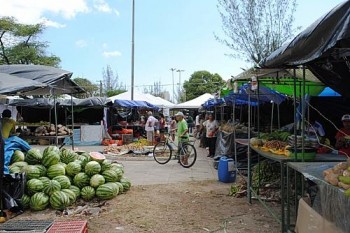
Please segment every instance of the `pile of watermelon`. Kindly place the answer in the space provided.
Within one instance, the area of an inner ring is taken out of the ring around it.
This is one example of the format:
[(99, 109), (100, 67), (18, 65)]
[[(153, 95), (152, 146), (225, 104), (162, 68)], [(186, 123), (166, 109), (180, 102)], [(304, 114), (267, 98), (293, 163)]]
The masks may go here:
[(129, 190), (131, 185), (130, 181), (123, 176), (124, 172), (124, 166), (118, 163), (113, 163), (98, 152), (75, 152), (69, 149), (60, 149), (55, 146), (49, 146), (42, 152), (34, 147), (25, 154), (20, 151), (15, 151), (11, 160), (10, 173), (18, 173), (25, 172), (27, 178), (26, 189), (21, 201), (24, 207), (34, 210), (42, 210), (50, 206), (55, 209), (62, 210), (75, 203), (78, 198), (89, 201), (95, 198), (102, 200), (109, 200), (120, 194)]

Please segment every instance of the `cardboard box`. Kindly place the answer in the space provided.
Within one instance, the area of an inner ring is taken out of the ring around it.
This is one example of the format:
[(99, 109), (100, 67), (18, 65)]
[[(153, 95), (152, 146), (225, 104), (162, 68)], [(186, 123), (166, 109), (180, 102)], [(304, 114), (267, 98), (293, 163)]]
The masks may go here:
[(343, 231), (339, 230), (333, 223), (328, 221), (324, 218), (318, 213), (308, 204), (308, 200), (305, 198), (301, 198), (299, 201), (297, 220), (295, 229), (296, 233), (343, 233)]

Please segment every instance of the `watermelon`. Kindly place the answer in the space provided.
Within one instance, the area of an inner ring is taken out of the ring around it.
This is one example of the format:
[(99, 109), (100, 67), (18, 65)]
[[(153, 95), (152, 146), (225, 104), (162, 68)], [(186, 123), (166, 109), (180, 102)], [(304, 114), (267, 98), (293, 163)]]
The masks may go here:
[(107, 184), (100, 185), (96, 190), (96, 196), (100, 199), (104, 200), (108, 200), (111, 199), (117, 195), (116, 189), (115, 187), (119, 188), (118, 187), (116, 184), (115, 186), (110, 184), (111, 183), (105, 183)]
[(128, 179), (124, 177), (120, 179), (120, 184), (121, 182), (124, 188), (124, 191), (128, 191), (130, 189), (131, 185), (130, 179), (129, 181)]
[(123, 184), (119, 182), (114, 182), (118, 185), (119, 189), (119, 193), (117, 194), (120, 194), (124, 192), (124, 188)]
[(35, 166), (39, 169), (40, 173), (40, 177), (45, 177), (47, 172), (47, 170), (43, 165), (37, 164), (38, 165), (33, 165)]
[(122, 176), (122, 174), (120, 170), (114, 170), (110, 169), (108, 170), (107, 170), (103, 172), (102, 173), (102, 174), (104, 177), (107, 183), (108, 182), (118, 182)]
[(61, 186), (62, 189), (68, 189), (70, 187), (71, 183), (68, 177), (64, 175), (59, 175), (61, 176), (57, 176), (52, 179), (55, 180), (59, 182)]
[(61, 165), (65, 168), (67, 165), (67, 164), (62, 162), (57, 163)]
[(80, 162), (81, 160), (81, 165), (83, 169), (87, 163), (91, 161), (90, 158), (91, 157), (87, 157), (83, 155), (78, 155), (77, 158)]
[(60, 191), (56, 191), (52, 193), (49, 200), (51, 207), (55, 209), (62, 210), (69, 206), (70, 202), (69, 196), (64, 192)]
[(10, 166), (9, 169), (9, 173), (12, 174), (17, 173), (21, 173), (22, 172), (20, 168), (16, 166)]
[(112, 166), (111, 167), (112, 162), (109, 160), (108, 159), (104, 160), (101, 164), (101, 170), (102, 172), (111, 168)]
[(29, 195), (23, 194), (20, 200), (21, 203), (24, 209), (29, 209), (30, 205), (30, 199), (31, 199)]
[(116, 170), (121, 170), (123, 175), (124, 173), (124, 166), (122, 164), (118, 163), (112, 163), (110, 169), (113, 170), (118, 171)]
[(41, 192), (42, 191), (44, 187), (43, 182), (38, 179), (32, 179), (28, 181), (27, 180), (26, 186), (28, 194), (33, 194), (39, 192)]
[(62, 162), (67, 164), (74, 161), (76, 159), (77, 155), (73, 150), (68, 149), (64, 149), (60, 151), (60, 158)]
[(39, 168), (34, 165), (28, 165), (25, 169), (26, 176), (28, 180), (36, 178), (39, 178), (40, 176), (41, 170), (40, 172)]
[(43, 158), (46, 154), (47, 155), (53, 152), (53, 153), (58, 154), (60, 153), (60, 149), (56, 146), (48, 146), (48, 147), (44, 149), (43, 154)]
[(48, 177), (39, 177), (38, 179), (43, 182), (44, 188), (49, 184), (50, 180)]
[(24, 161), (31, 165), (40, 164), (41, 164), (42, 156), (42, 155), (39, 149), (33, 148), (29, 150), (26, 154), (25, 159)]
[(54, 151), (50, 151), (52, 152), (47, 152), (43, 154), (42, 163), (45, 167), (49, 167), (53, 165), (58, 164), (60, 160), (60, 156), (59, 153), (58, 153)]
[(119, 193), (119, 184), (118, 186), (117, 182), (107, 182), (109, 183), (104, 183), (112, 187), (115, 193), (115, 195), (118, 195)]
[(80, 187), (78, 188), (82, 188), (89, 185), (90, 181), (90, 177), (86, 174), (81, 172), (74, 176), (73, 182), (75, 186)]
[(44, 210), (47, 206), (49, 203), (49, 196), (42, 192), (37, 192), (39, 193), (35, 193), (30, 199), (30, 208), (33, 210), (39, 211), (40, 210)]
[(19, 167), (21, 170), (22, 171), (26, 170), (25, 169), (28, 165), (28, 163), (23, 161), (24, 162), (20, 161), (18, 162), (14, 162), (16, 163), (11, 164), (10, 168), (14, 166)]
[(68, 195), (70, 202), (69, 206), (70, 205), (74, 203), (75, 203), (77, 197), (76, 196), (75, 192), (73, 190), (69, 189), (62, 189), (61, 191)]
[(94, 188), (96, 188), (101, 185), (105, 183), (105, 179), (102, 175), (98, 174), (96, 174), (92, 176), (90, 180), (90, 186)]
[(25, 157), (24, 153), (23, 152), (19, 150), (15, 150), (11, 158), (11, 163), (20, 162), (24, 161)]
[(71, 185), (69, 189), (71, 190), (76, 194), (76, 198), (79, 198), (80, 196), (81, 191), (80, 191), (79, 187), (72, 185)]
[(47, 176), (52, 179), (52, 178), (57, 177), (55, 176), (65, 175), (65, 168), (60, 164), (56, 164), (51, 166), (50, 166), (47, 171)]
[(68, 163), (65, 169), (66, 170), (66, 174), (69, 176), (73, 176), (73, 177), (80, 172), (82, 168), (80, 164), (77, 162), (76, 161)]
[(88, 201), (94, 198), (95, 194), (95, 189), (93, 187), (89, 186), (86, 186), (82, 188), (81, 191), (81, 196), (83, 200)]
[(56, 191), (60, 191), (61, 189), (61, 185), (58, 181), (54, 180), (50, 180), (46, 186), (44, 186), (43, 191), (46, 194), (50, 196), (51, 196), (52, 193)]
[(92, 161), (96, 161), (100, 163), (101, 163), (106, 159), (104, 155), (98, 152), (90, 152), (89, 154)]
[(98, 162), (94, 161), (91, 161), (86, 164), (84, 169), (86, 174), (90, 176), (95, 175), (93, 174), (98, 174), (101, 170), (101, 166)]

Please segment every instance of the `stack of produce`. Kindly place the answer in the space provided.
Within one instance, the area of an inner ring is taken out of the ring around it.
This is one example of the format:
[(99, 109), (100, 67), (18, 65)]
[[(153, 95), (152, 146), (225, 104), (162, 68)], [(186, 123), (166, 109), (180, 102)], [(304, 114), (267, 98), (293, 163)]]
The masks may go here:
[(120, 146), (110, 145), (108, 147), (104, 148), (104, 153), (107, 154), (109, 153), (118, 154), (125, 151), (129, 152), (130, 151), (144, 151), (146, 150), (145, 147), (149, 146), (149, 142), (145, 139), (142, 139), (135, 142), (125, 145)]
[(34, 210), (42, 210), (49, 206), (55, 209), (62, 210), (71, 205), (79, 198), (88, 201), (94, 198), (105, 200), (111, 199), (120, 194), (129, 190), (131, 184), (130, 181), (123, 177), (124, 169), (122, 165), (117, 163), (113, 163), (105, 158), (102, 154), (95, 152), (88, 153), (82, 152), (76, 153), (69, 149), (63, 149), (59, 150), (56, 146), (49, 146), (41, 154), (41, 151), (33, 148), (25, 155), (20, 151), (16, 151), (12, 157), (12, 163), (10, 166), (10, 173), (14, 173), (25, 172), (27, 179), (26, 190), (21, 200), (24, 207)]
[(346, 161), (348, 162), (343, 162), (339, 163), (332, 168), (323, 171), (324, 179), (327, 182), (335, 186), (337, 186), (344, 189), (345, 190), (344, 194), (348, 197), (350, 197), (350, 160)]
[[(54, 124), (51, 124), (48, 128), (48, 126), (38, 126), (32, 134), (35, 136), (52, 136), (56, 135), (56, 128)], [(60, 136), (66, 135), (70, 135), (74, 132), (72, 130), (67, 127), (60, 124), (58, 124), (57, 127), (57, 135)]]

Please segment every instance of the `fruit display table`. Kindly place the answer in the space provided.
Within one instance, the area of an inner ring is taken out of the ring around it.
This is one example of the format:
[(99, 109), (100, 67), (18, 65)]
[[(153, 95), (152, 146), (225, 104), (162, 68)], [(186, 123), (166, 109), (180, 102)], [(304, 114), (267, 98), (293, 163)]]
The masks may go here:
[[(311, 181), (317, 185), (318, 190), (312, 207), (322, 216), (329, 221), (333, 223), (341, 230), (345, 232), (349, 232), (350, 226), (350, 210), (350, 198), (344, 195), (344, 190), (338, 187), (334, 186), (330, 184), (324, 180), (323, 171), (336, 165), (339, 162), (288, 162), (287, 164), (288, 168), (287, 171), (291, 170), (297, 172), (302, 175), (303, 181), (307, 180)], [(289, 216), (287, 216), (287, 226), (290, 226)], [(290, 185), (287, 179), (287, 183), (288, 193)], [(287, 211), (289, 210), (289, 206), (287, 206)]]

